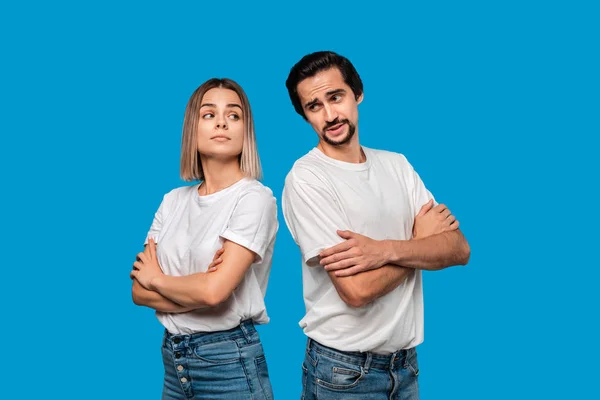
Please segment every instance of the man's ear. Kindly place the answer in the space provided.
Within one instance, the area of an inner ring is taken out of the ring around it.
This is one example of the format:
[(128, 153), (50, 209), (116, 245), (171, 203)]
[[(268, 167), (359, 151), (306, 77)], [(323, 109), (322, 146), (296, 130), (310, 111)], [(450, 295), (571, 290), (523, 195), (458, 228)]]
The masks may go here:
[(364, 96), (364, 92), (362, 93), (358, 96), (356, 98), (357, 104), (360, 104), (363, 100)]

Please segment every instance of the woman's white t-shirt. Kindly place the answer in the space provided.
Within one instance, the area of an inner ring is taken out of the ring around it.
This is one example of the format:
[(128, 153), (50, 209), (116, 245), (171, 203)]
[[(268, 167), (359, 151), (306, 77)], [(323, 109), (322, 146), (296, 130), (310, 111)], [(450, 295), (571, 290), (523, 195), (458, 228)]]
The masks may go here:
[(157, 242), (157, 255), (160, 266), (165, 274), (173, 276), (183, 276), (207, 271), (216, 251), (220, 249), (225, 239), (236, 243), (256, 253), (256, 259), (228, 300), (214, 307), (203, 308), (184, 313), (170, 313), (156, 312), (158, 319), (171, 334), (189, 334), (197, 332), (210, 332), (230, 329), (239, 325), (241, 321), (251, 319), (259, 325), (269, 321), (264, 302), (270, 271), (275, 238), (278, 227), (276, 201), (271, 190), (254, 179), (244, 178), (229, 187), (213, 194), (200, 196), (198, 192), (199, 184), (177, 188), (166, 194), (156, 214), (148, 235)]

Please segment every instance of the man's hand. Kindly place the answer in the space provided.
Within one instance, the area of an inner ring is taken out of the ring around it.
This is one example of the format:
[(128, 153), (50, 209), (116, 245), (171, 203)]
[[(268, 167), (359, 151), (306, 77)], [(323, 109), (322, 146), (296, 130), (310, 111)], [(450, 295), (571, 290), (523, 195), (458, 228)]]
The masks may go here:
[(145, 250), (137, 255), (137, 260), (133, 265), (134, 268), (130, 274), (131, 279), (136, 279), (146, 290), (154, 290), (152, 283), (153, 279), (162, 275), (163, 273), (156, 257), (156, 244), (152, 238), (150, 238)]
[(362, 235), (349, 231), (339, 231), (338, 229), (337, 234), (341, 237), (348, 240), (323, 251), (319, 254), (321, 258), (320, 264), (324, 266), (327, 271), (336, 271), (335, 276), (348, 276), (365, 271), (378, 268), (386, 264), (386, 259), (384, 255), (387, 249), (385, 247), (385, 241), (378, 241)]
[(433, 200), (429, 200), (421, 209), (415, 219), (413, 227), (413, 239), (420, 239), (442, 233), (444, 232), (458, 229), (459, 223), (446, 206), (442, 204), (433, 207)]

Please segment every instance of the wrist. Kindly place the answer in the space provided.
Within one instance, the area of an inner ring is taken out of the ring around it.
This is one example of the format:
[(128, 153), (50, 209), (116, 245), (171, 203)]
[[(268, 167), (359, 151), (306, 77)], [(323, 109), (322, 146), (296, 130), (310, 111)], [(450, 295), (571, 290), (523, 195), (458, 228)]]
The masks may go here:
[(157, 291), (158, 292), (159, 291), (159, 287), (161, 287), (162, 281), (162, 276), (160, 275), (158, 275), (149, 280), (149, 290)]
[(392, 262), (396, 259), (395, 255), (395, 250), (394, 241), (392, 240), (383, 240), (382, 243), (382, 252), (384, 264), (394, 263)]

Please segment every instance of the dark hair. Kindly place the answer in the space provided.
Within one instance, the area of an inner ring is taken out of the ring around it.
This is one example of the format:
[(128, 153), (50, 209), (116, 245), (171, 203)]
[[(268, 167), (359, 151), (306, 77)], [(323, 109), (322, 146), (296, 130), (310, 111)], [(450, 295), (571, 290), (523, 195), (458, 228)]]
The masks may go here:
[(338, 68), (345, 82), (352, 90), (357, 100), (363, 92), (363, 84), (361, 78), (352, 64), (348, 59), (336, 53), (329, 51), (321, 51), (309, 54), (305, 56), (291, 68), (286, 84), (291, 101), (297, 113), (306, 119), (306, 117), (298, 94), (297, 87), (301, 81), (315, 75), (319, 72), (333, 68)]

